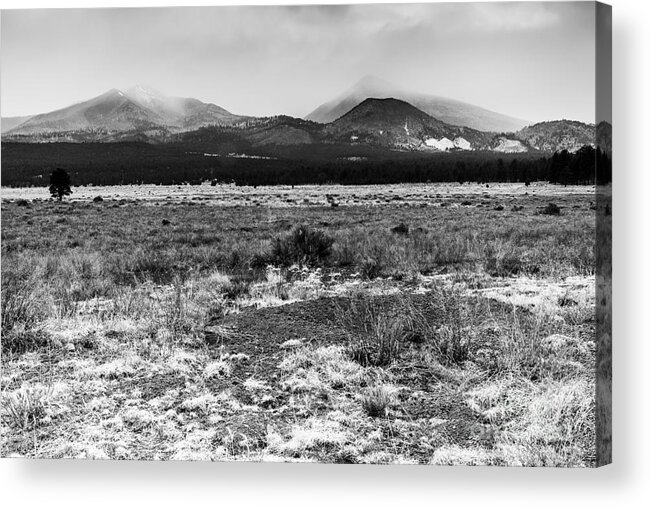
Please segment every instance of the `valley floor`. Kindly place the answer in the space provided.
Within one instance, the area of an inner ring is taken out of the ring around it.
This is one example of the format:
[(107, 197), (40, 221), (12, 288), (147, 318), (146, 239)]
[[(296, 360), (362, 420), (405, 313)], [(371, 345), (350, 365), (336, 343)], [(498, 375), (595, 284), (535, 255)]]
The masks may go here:
[[(46, 201), (45, 189), (2, 189), (2, 455), (49, 458), (305, 461), (348, 463), (399, 463), (534, 466), (595, 466), (594, 196), (592, 188), (533, 185), (403, 185), (375, 187), (124, 187), (73, 188), (75, 201)], [(550, 202), (560, 206), (559, 215), (549, 211)]]
[[(200, 185), (135, 185), (75, 187), (71, 196), (66, 200), (85, 202), (96, 197), (121, 201), (133, 200), (151, 204), (159, 201), (190, 202), (220, 206), (255, 206), (290, 207), (319, 206), (331, 204), (327, 196), (333, 196), (341, 205), (398, 205), (407, 204), (411, 206), (418, 204), (439, 205), (449, 199), (454, 203), (461, 196), (488, 195), (492, 197), (502, 197), (510, 200), (529, 195), (564, 198), (572, 196), (588, 196), (594, 200), (595, 186), (560, 186), (534, 182), (527, 186), (523, 184), (498, 183), (484, 184), (469, 183), (462, 185), (451, 183), (423, 184), (361, 185), (302, 185), (293, 187), (289, 185), (265, 186), (211, 185), (207, 182)], [(50, 196), (47, 187), (2, 187), (1, 193), (3, 201), (23, 199), (34, 200), (48, 200)]]

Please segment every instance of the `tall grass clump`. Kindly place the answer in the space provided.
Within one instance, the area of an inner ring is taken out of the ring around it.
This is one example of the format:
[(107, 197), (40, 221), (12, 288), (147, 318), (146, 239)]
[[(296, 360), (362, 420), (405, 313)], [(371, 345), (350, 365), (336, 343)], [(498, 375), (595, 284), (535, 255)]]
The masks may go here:
[(504, 242), (496, 242), (487, 245), (484, 250), (483, 265), (486, 272), (490, 275), (496, 277), (501, 277), (518, 276), (522, 271), (527, 271), (527, 267), (521, 257), (521, 253), (512, 244)]
[(428, 345), (433, 348), (435, 354), (440, 362), (447, 365), (459, 365), (469, 359), (470, 351), (471, 330), (478, 317), (479, 310), (472, 300), (463, 296), (461, 290), (438, 287), (432, 290), (427, 308), (420, 310), (412, 308), (407, 312), (413, 333), (419, 334)]
[(270, 263), (275, 265), (288, 266), (295, 264), (312, 266), (322, 264), (331, 256), (334, 239), (321, 230), (313, 229), (306, 225), (298, 225), (291, 232), (284, 236), (276, 238), (273, 242), (269, 257)]
[(46, 409), (47, 401), (50, 395), (49, 391), (44, 388), (26, 386), (13, 393), (3, 394), (2, 401), (4, 415), (11, 425), (24, 430), (37, 426), (42, 418), (46, 415)]
[(388, 409), (394, 398), (393, 391), (389, 386), (383, 385), (377, 385), (366, 390), (361, 396), (361, 402), (364, 412), (371, 417), (386, 417)]
[(1, 323), (1, 327), (3, 334), (12, 330), (18, 325), (28, 327), (32, 327), (38, 322), (40, 315), (35, 296), (25, 284), (20, 284), (16, 279), (3, 279), (1, 295), (2, 308)]
[(400, 356), (406, 330), (404, 322), (400, 316), (386, 310), (373, 297), (355, 296), (350, 301), (350, 307), (346, 310), (338, 309), (340, 319), (351, 332), (348, 349), (351, 358), (363, 366), (385, 366), (391, 363)]
[(35, 349), (47, 343), (46, 336), (38, 331), (38, 324), (44, 316), (36, 295), (32, 287), (13, 276), (3, 273), (1, 292), (1, 331), (2, 353), (11, 352), (20, 353)]

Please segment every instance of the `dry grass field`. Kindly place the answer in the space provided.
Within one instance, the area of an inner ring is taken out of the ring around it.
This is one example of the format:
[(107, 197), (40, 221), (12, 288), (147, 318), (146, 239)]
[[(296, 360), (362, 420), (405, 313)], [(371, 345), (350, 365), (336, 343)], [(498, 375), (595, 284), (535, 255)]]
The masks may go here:
[(48, 458), (294, 461), (534, 466), (595, 466), (595, 189), (544, 185), (422, 185), (371, 187), (334, 186), (253, 188), (220, 186), (73, 188), (72, 200), (48, 201), (45, 189), (2, 189), (2, 455)]

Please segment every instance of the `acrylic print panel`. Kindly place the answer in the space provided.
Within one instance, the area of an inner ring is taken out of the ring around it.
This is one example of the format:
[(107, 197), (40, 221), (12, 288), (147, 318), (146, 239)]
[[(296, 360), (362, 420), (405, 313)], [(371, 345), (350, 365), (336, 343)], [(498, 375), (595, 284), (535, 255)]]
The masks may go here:
[(2, 361), (1, 392), (2, 456), (19, 458), (49, 458), (588, 467), (610, 463), (611, 195), (610, 6), (591, 2), (483, 3), (325, 6), (19, 10), (2, 11)]

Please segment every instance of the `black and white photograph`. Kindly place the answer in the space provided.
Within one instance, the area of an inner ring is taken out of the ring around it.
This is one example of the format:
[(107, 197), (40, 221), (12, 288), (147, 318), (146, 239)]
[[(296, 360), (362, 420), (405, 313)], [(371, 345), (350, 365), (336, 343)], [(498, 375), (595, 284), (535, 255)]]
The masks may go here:
[(611, 6), (596, 2), (431, 2), (389, 4), (3, 9), (1, 15), (1, 305), (0, 456), (10, 459), (51, 459), (588, 468), (612, 462), (611, 424), (612, 50)]

